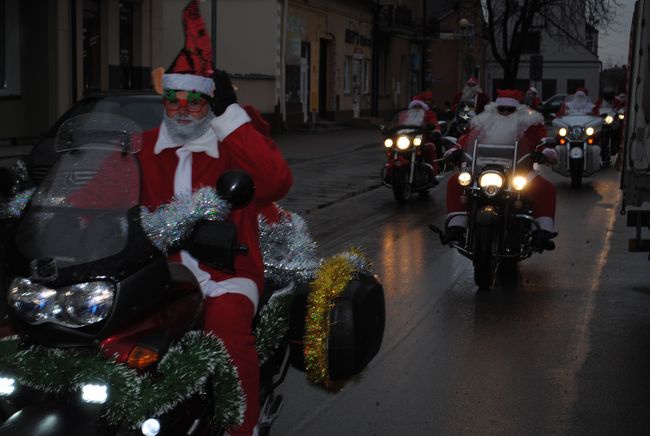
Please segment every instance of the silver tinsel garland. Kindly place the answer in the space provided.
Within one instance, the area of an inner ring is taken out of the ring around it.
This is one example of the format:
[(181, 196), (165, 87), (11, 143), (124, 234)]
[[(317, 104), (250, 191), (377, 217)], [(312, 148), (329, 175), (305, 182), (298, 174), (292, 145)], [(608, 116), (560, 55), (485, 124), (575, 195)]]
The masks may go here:
[(276, 223), (269, 223), (262, 215), (258, 218), (260, 231), (260, 246), (265, 267), (265, 279), (275, 287), (286, 287), (290, 282), (306, 283), (312, 280), (316, 271), (320, 265), (321, 261), (316, 254), (317, 245), (311, 236), (304, 220), (301, 216), (295, 213), (286, 213), (277, 205), (280, 210), (280, 221)]
[(17, 194), (7, 203), (0, 206), (0, 218), (19, 218), (28, 203), (36, 190), (36, 188), (32, 188), (21, 192)]
[(202, 219), (217, 221), (224, 220), (230, 212), (230, 204), (219, 197), (214, 188), (204, 187), (189, 195), (176, 196), (170, 203), (161, 206), (153, 212), (141, 207), (141, 222), (147, 236), (158, 249), (165, 253), (170, 249), (178, 245), (182, 240), (190, 235), (194, 225)]

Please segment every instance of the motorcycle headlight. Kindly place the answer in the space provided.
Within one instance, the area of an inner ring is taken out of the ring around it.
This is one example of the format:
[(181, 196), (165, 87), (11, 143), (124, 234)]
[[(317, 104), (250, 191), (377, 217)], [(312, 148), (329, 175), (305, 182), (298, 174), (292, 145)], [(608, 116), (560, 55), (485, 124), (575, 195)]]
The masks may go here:
[(525, 177), (521, 176), (515, 176), (512, 182), (513, 187), (516, 191), (520, 191), (524, 189), (527, 183), (527, 179)]
[(486, 172), (480, 175), (479, 181), (479, 185), (484, 191), (488, 196), (494, 196), (503, 185), (504, 179), (502, 175), (498, 173), (494, 172)]
[(624, 120), (625, 116), (624, 114), (618, 114), (619, 121), (620, 120)]
[(9, 291), (9, 304), (26, 322), (36, 325), (48, 322), (74, 328), (86, 326), (104, 320), (109, 314), (113, 304), (115, 289), (112, 283), (104, 281), (97, 281), (77, 284), (59, 289), (52, 289), (24, 278), (17, 277), (12, 281)]
[(614, 120), (614, 117), (611, 115), (607, 115), (604, 119), (605, 124), (612, 124)]
[(464, 186), (468, 186), (472, 182), (472, 177), (470, 173), (466, 171), (464, 171), (459, 174), (458, 180), (460, 185), (466, 187)]
[(410, 141), (408, 137), (409, 136), (402, 136), (398, 137), (397, 142), (397, 146), (400, 150), (404, 150), (408, 149), (409, 145), (410, 145)]
[(418, 136), (413, 139), (413, 145), (416, 146), (420, 146), (422, 142), (422, 137), (420, 136)]
[(390, 138), (386, 138), (384, 142), (384, 146), (387, 148), (389, 148), (393, 146), (393, 140)]
[(588, 136), (589, 136), (593, 135), (595, 131), (593, 127), (587, 127), (585, 131)]
[(568, 132), (566, 128), (562, 127), (564, 128), (560, 128), (558, 132), (559, 136), (564, 137), (566, 136)]

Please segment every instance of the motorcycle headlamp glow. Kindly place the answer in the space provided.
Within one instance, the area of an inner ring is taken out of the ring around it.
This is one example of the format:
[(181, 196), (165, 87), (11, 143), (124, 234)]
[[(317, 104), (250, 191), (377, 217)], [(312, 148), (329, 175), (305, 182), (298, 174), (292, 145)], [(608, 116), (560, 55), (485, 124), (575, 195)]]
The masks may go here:
[(460, 185), (465, 187), (469, 185), (472, 181), (472, 177), (470, 173), (466, 171), (464, 171), (459, 174), (458, 179)]
[(512, 182), (513, 187), (516, 191), (520, 191), (524, 189), (527, 183), (527, 181), (526, 177), (520, 176), (515, 176)]
[(622, 114), (618, 114), (619, 121), (620, 120), (624, 120), (625, 116), (625, 115), (621, 113)]
[(57, 289), (52, 289), (24, 278), (18, 277), (11, 282), (8, 295), (9, 304), (25, 322), (36, 325), (48, 322), (74, 328), (86, 326), (104, 320), (109, 314), (113, 304), (115, 289), (112, 283), (105, 281), (98, 281), (82, 283)]
[(403, 135), (398, 137), (397, 142), (397, 147), (401, 150), (407, 150), (410, 144), (410, 139), (406, 136)]
[(587, 127), (585, 131), (588, 136), (590, 136), (594, 134), (595, 130), (593, 127)]
[(614, 117), (611, 115), (607, 115), (604, 119), (605, 124), (612, 124), (614, 120)]
[(386, 138), (384, 142), (384, 146), (387, 148), (389, 148), (393, 146), (393, 140), (390, 138)]
[(413, 145), (416, 146), (420, 146), (422, 142), (422, 137), (420, 136), (418, 136), (413, 139)]
[(154, 436), (158, 435), (161, 429), (161, 424), (157, 419), (151, 418), (143, 422), (141, 427), (141, 431), (142, 435), (147, 436)]
[(484, 191), (486, 195), (490, 196), (494, 196), (503, 185), (504, 179), (502, 175), (498, 173), (494, 172), (486, 172), (480, 175), (479, 181), (479, 185)]
[(15, 390), (16, 381), (14, 378), (1, 376), (3, 377), (0, 377), (0, 396), (8, 396), (12, 394)]
[(88, 403), (102, 404), (105, 403), (108, 397), (108, 389), (106, 385), (92, 384), (86, 384), (82, 386), (82, 400)]
[(562, 127), (564, 128), (560, 128), (558, 132), (559, 136), (564, 137), (566, 136), (568, 132), (566, 128)]

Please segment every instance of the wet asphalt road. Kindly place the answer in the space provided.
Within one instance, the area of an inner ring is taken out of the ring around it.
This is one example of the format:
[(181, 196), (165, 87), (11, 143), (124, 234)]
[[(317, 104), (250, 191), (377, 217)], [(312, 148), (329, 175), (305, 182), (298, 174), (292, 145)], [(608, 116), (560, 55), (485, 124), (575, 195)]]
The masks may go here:
[[(558, 188), (557, 250), (533, 256), (521, 264), (517, 279), (498, 283), (492, 291), (477, 291), (470, 262), (448, 247), (442, 247), (427, 228), (429, 221), (441, 225), (444, 220), (444, 180), (429, 196), (398, 207), (387, 188), (372, 186), (362, 194), (328, 204), (333, 194), (319, 190), (318, 169), (333, 164), (323, 157), (311, 171), (307, 161), (294, 170), (297, 186), (305, 176), (310, 178), (311, 188), (303, 186), (294, 192), (324, 196), (323, 206), (301, 208), (324, 257), (356, 244), (368, 253), (385, 288), (387, 321), (382, 350), (361, 377), (335, 396), (308, 385), (303, 374), (292, 370), (281, 390), (285, 397), (284, 410), (272, 430), (276, 435), (535, 435), (540, 434), (583, 435), (646, 434), (650, 431), (650, 289), (647, 272), (650, 265), (645, 254), (627, 252), (627, 238), (633, 234), (619, 214), (618, 171), (604, 169), (577, 190), (569, 187), (569, 180), (544, 169), (544, 173)], [(360, 168), (356, 178), (368, 184), (372, 166), (376, 177), (384, 158), (380, 146), (367, 146), (355, 158)], [(332, 173), (342, 187), (352, 184), (355, 176)], [(299, 210), (301, 204), (292, 191), (284, 202)]]

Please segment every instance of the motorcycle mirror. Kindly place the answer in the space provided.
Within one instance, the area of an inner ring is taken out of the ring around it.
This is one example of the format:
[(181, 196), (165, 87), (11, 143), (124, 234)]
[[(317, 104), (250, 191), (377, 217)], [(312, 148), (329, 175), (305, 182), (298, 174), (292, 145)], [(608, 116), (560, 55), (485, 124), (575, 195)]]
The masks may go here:
[(233, 208), (239, 208), (244, 207), (250, 203), (254, 196), (255, 190), (255, 185), (251, 176), (246, 172), (240, 169), (234, 169), (225, 172), (218, 178), (216, 186), (219, 196), (230, 202)]
[(382, 124), (378, 126), (379, 130), (383, 133), (385, 131), (386, 127), (386, 126)]
[(545, 137), (543, 138), (542, 138), (541, 142), (538, 147), (541, 146), (550, 146), (554, 147), (556, 145), (556, 141), (555, 138), (551, 137)]

